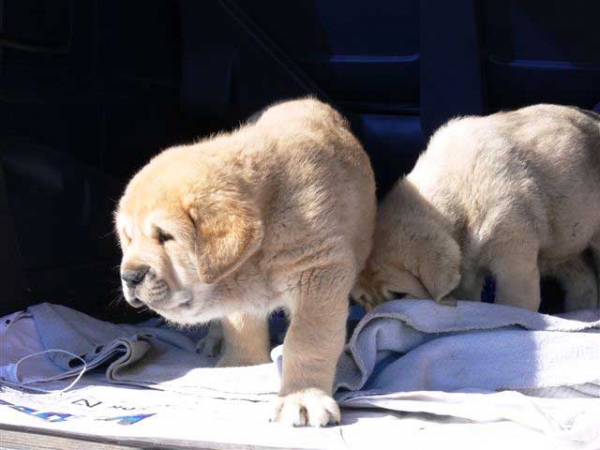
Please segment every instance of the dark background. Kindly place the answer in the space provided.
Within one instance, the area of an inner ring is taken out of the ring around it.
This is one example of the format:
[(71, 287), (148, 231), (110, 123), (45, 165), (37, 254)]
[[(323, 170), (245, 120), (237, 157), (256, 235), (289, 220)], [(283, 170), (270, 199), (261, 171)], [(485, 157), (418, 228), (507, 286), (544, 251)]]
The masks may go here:
[[(420, 0), (178, 0), (1, 0), (0, 7), (0, 284), (2, 288), (0, 315), (43, 301), (61, 303), (112, 320), (131, 320), (131, 311), (119, 302), (118, 249), (112, 231), (112, 211), (126, 180), (161, 149), (222, 129), (230, 128), (273, 101), (314, 93), (346, 112), (370, 155), (382, 195), (400, 175), (410, 170), (431, 133), (450, 117), (463, 114), (480, 114), (542, 102), (572, 104), (591, 109), (600, 101), (600, 35), (597, 24), (600, 3), (587, 0)], [(545, 297), (558, 300), (556, 286), (544, 289)], [(545, 309), (560, 309), (547, 301)]]

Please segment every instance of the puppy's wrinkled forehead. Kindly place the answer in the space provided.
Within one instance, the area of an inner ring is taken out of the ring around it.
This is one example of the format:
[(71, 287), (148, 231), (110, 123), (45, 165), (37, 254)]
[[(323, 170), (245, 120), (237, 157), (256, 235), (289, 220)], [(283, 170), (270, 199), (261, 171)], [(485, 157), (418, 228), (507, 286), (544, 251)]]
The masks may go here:
[(129, 183), (120, 201), (116, 216), (117, 224), (122, 226), (125, 231), (129, 225), (132, 232), (137, 229), (147, 234), (151, 231), (149, 227), (164, 220), (170, 220), (193, 227), (195, 220), (203, 214), (198, 211), (204, 210), (213, 203), (214, 192), (229, 192), (230, 184), (229, 178), (223, 174), (230, 173), (222, 167), (222, 160), (218, 165), (210, 154), (193, 146), (171, 148), (158, 155), (139, 171)]
[(189, 233), (192, 225), (187, 210), (179, 192), (168, 189), (168, 186), (145, 186), (141, 184), (133, 184), (128, 187), (118, 206), (115, 216), (115, 224), (118, 232), (131, 240), (138, 235), (153, 237), (161, 233), (175, 234), (180, 235)]
[(164, 224), (175, 221), (173, 215), (161, 210), (157, 210), (146, 212), (138, 210), (137, 211), (125, 212), (121, 210), (116, 214), (115, 223), (118, 231), (123, 233), (131, 239), (138, 233), (149, 236), (155, 233), (155, 227), (164, 227)]

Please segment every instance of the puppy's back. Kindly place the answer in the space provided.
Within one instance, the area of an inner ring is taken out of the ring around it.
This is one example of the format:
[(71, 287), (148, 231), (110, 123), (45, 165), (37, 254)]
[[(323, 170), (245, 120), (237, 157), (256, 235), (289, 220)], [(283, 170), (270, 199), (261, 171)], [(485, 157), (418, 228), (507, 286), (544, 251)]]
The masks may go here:
[(438, 208), (446, 212), (461, 210), (466, 222), (480, 226), (487, 222), (496, 223), (495, 212), (502, 217), (510, 210), (527, 215), (532, 222), (537, 224), (542, 240), (556, 241), (566, 239), (568, 231), (566, 224), (571, 224), (573, 218), (583, 217), (591, 223), (600, 220), (594, 213), (582, 214), (589, 205), (600, 205), (600, 120), (596, 114), (575, 108), (555, 105), (536, 105), (509, 112), (503, 112), (484, 117), (468, 117), (453, 120), (434, 134), (426, 151), (409, 177)]
[(269, 147), (260, 158), (277, 188), (276, 211), (285, 211), (287, 229), (302, 234), (310, 233), (316, 241), (333, 235), (342, 236), (353, 241), (354, 253), (358, 266), (362, 266), (370, 250), (376, 210), (375, 187), (374, 175), (369, 158), (359, 141), (351, 132), (349, 123), (340, 113), (330, 106), (312, 98), (307, 98), (277, 104), (266, 110), (251, 127), (269, 143)]

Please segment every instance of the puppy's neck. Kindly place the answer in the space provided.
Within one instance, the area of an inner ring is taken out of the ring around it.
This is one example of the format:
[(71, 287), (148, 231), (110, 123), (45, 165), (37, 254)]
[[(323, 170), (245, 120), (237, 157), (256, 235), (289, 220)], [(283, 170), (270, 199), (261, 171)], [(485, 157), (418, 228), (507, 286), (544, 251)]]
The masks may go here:
[(454, 207), (452, 200), (431, 192), (421, 187), (416, 183), (412, 181), (410, 175), (400, 180), (396, 190), (397, 196), (395, 201), (401, 204), (406, 216), (418, 218), (419, 223), (426, 222), (436, 226), (450, 234), (455, 238), (459, 235), (462, 227), (463, 217), (459, 208)]

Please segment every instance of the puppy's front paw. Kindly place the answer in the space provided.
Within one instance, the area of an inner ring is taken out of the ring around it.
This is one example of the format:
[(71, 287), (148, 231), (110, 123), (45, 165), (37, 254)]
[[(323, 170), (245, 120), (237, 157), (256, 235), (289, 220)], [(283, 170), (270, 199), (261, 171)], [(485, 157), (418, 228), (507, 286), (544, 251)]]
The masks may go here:
[(338, 405), (332, 397), (320, 389), (307, 389), (276, 399), (271, 421), (278, 422), (288, 425), (295, 426), (305, 426), (322, 427), (330, 424), (339, 424), (341, 415)]

